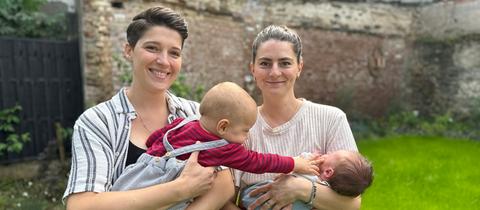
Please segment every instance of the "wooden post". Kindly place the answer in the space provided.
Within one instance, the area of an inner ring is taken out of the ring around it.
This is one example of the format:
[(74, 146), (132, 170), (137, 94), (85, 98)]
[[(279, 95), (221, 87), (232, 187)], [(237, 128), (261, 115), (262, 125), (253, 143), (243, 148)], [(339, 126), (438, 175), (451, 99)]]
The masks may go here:
[(63, 139), (63, 130), (64, 130), (60, 123), (56, 122), (54, 125), (56, 134), (56, 141), (59, 153), (61, 164), (65, 163), (65, 151)]

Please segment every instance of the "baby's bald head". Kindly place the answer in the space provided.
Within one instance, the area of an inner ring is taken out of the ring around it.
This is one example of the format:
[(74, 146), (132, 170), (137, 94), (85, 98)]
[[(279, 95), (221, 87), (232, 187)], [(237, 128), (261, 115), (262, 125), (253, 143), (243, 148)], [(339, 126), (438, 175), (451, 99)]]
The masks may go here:
[(236, 84), (231, 82), (222, 82), (211, 88), (204, 96), (200, 105), (200, 112), (201, 116), (206, 118), (209, 120), (216, 122), (222, 119), (227, 119), (234, 123), (246, 123), (253, 124), (256, 120), (256, 116), (257, 112), (256, 107), (256, 103), (246, 91)]

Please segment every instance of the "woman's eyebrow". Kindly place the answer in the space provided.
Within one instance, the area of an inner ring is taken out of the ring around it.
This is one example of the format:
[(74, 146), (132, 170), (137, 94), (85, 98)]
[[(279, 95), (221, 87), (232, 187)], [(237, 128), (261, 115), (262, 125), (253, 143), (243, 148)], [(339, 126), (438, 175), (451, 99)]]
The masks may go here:
[(257, 60), (261, 60), (270, 61), (273, 59), (266, 57), (261, 57)]
[[(156, 41), (146, 41), (142, 44), (144, 45), (153, 44), (158, 46), (162, 46), (160, 45), (162, 44)], [(171, 48), (177, 50), (181, 50), (181, 48), (176, 46), (172, 46)]]
[(279, 59), (281, 61), (292, 61), (293, 59), (289, 57), (284, 57)]
[(155, 41), (146, 41), (142, 44), (154, 44), (159, 45), (159, 43)]

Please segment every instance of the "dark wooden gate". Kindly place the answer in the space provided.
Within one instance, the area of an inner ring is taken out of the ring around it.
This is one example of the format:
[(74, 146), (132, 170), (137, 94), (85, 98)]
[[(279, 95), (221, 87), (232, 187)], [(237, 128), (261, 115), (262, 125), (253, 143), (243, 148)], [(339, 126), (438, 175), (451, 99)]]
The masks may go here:
[[(21, 124), (16, 130), (30, 133), (31, 141), (25, 145), (23, 151), (19, 154), (9, 153), (0, 157), (0, 162), (10, 162), (18, 160), (35, 158), (43, 151), (50, 141), (55, 138), (54, 122), (59, 122), (65, 128), (72, 127), (74, 122), (83, 110), (83, 93), (78, 40), (68, 41), (53, 41), (30, 39), (0, 38), (0, 110), (19, 104), (23, 109), (20, 114)], [(69, 141), (66, 141), (68, 150)]]

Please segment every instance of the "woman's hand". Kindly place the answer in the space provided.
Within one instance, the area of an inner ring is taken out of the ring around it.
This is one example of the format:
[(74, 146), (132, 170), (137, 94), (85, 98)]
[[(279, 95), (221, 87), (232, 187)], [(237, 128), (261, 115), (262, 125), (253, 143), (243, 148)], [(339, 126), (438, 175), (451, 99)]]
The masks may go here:
[(178, 179), (182, 180), (188, 186), (190, 193), (190, 198), (196, 197), (203, 194), (212, 188), (215, 177), (215, 171), (213, 167), (203, 167), (197, 162), (198, 158), (198, 151), (196, 152), (192, 152), (190, 156), (185, 165), (184, 169), (180, 175)]
[(309, 181), (303, 178), (299, 178), (289, 175), (282, 174), (276, 178), (273, 182), (260, 187), (249, 193), (253, 197), (263, 193), (259, 198), (248, 207), (249, 210), (252, 210), (259, 206), (264, 205), (260, 208), (263, 210), (266, 210), (271, 208), (275, 210), (284, 209), (291, 209), (292, 203), (297, 200), (303, 200), (307, 196), (306, 193), (299, 190), (297, 186), (300, 184), (305, 184), (301, 181)]

